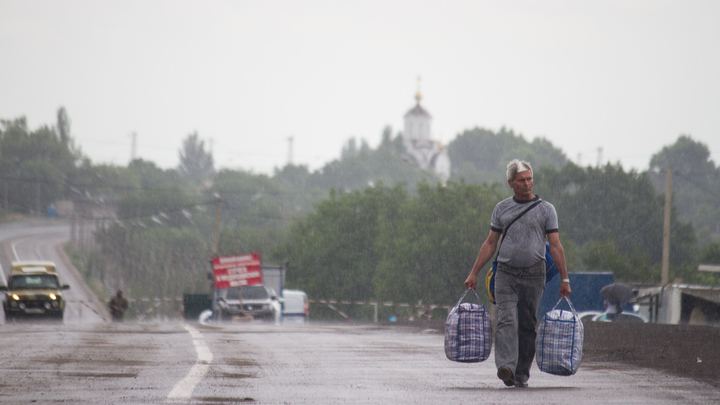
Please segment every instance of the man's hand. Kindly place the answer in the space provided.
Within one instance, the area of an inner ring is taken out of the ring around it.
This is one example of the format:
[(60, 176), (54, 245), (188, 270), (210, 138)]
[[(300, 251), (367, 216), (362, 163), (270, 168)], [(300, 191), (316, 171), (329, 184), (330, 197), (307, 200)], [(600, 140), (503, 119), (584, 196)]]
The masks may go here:
[(571, 294), (571, 289), (569, 283), (564, 283), (564, 282), (560, 284), (559, 292), (561, 297), (566, 298)]
[(465, 281), (466, 288), (471, 288), (475, 290), (477, 286), (477, 276), (481, 269), (491, 258), (497, 247), (498, 241), (501, 234), (492, 230), (490, 230), (487, 238), (481, 247), (477, 258), (469, 275)]
[(477, 276), (475, 275), (471, 272), (471, 273), (467, 278), (465, 282), (465, 284), (466, 288), (470, 288), (474, 290), (476, 289), (477, 283)]

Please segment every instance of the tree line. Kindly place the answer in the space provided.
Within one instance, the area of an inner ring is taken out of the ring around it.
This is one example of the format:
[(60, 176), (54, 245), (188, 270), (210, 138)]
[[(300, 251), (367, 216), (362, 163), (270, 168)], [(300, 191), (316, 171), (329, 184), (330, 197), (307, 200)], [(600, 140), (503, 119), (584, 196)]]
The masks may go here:
[[(569, 162), (562, 151), (543, 138), (526, 141), (524, 137), (504, 128), (497, 132), (479, 128), (462, 132), (447, 146), (453, 168), (450, 181), (443, 185), (432, 172), (422, 171), (403, 159), (401, 135), (385, 127), (379, 147), (372, 149), (366, 142), (348, 141), (338, 159), (311, 173), (306, 166), (288, 164), (267, 175), (227, 169), (214, 170), (212, 157), (196, 133), (187, 134), (178, 152), (180, 165), (174, 169), (162, 169), (140, 158), (124, 166), (93, 164), (73, 142), (66, 110), (60, 109), (57, 124), (30, 131), (24, 118), (0, 121), (0, 161), (3, 213), (42, 213), (45, 207), (65, 198), (80, 205), (105, 200), (115, 205), (115, 216), (95, 220), (92, 247), (80, 254), (82, 271), (110, 291), (122, 287), (131, 296), (175, 297), (188, 292), (209, 292), (208, 260), (215, 252), (216, 215), (221, 215), (217, 249), (220, 256), (258, 251), (266, 262), (288, 263), (287, 287), (304, 289), (311, 298), (395, 301), (452, 305), (489, 229), (489, 217), (495, 204), (512, 193), (504, 181), (504, 165), (514, 156), (534, 163), (536, 193), (556, 206), (570, 271), (611, 270), (618, 281), (659, 282), (664, 195), (664, 168), (672, 165), (676, 178), (671, 231), (671, 279), (717, 285), (717, 276), (697, 272), (697, 263), (719, 263), (720, 198), (713, 198), (720, 186), (719, 170), (709, 158), (708, 147), (685, 135), (653, 156), (648, 172), (625, 171), (620, 164), (584, 168)], [(354, 308), (358, 316), (368, 309)]]

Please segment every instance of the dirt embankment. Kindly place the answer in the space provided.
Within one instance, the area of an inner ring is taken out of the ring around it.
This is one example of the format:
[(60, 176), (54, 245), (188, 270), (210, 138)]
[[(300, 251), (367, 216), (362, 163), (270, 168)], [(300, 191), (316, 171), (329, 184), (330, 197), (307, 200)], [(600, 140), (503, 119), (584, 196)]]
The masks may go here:
[(662, 370), (675, 375), (692, 378), (710, 383), (714, 386), (720, 387), (720, 327), (693, 325), (673, 325), (646, 323), (645, 324), (601, 322), (586, 322), (585, 327), (585, 336), (583, 348), (583, 362), (616, 362)]
[[(623, 323), (603, 322), (586, 322), (583, 349), (582, 363), (591, 363), (612, 362), (661, 370), (671, 374), (703, 381), (720, 388), (720, 327), (716, 326)], [(440, 333), (444, 332), (444, 321), (431, 320), (427, 321), (388, 323), (382, 325), (407, 326), (426, 330), (433, 329)]]

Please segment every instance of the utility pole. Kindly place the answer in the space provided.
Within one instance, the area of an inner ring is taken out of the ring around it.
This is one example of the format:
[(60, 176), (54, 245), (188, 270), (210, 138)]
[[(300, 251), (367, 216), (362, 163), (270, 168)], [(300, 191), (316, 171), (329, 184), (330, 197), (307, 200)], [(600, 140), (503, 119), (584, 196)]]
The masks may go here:
[[(217, 203), (216, 224), (213, 253), (216, 258), (218, 255), (219, 231), (220, 225), (221, 211), (222, 199), (222, 195), (218, 193), (214, 195), (218, 198)], [(218, 299), (220, 296), (220, 292), (216, 289), (214, 283), (212, 283), (213, 294), (212, 307), (213, 311), (217, 314), (217, 318), (220, 322), (222, 319), (222, 310), (219, 309)], [(241, 304), (242, 307), (242, 301)]]
[(672, 190), (671, 191), (672, 178), (672, 167), (668, 166), (666, 169), (667, 173), (666, 178), (665, 199), (664, 214), (663, 243), (662, 259), (661, 278), (661, 285), (665, 286), (668, 282), (669, 273), (670, 237), (671, 206)]
[(36, 210), (38, 215), (42, 214), (41, 213), (41, 184), (39, 180), (36, 183)]
[(133, 161), (137, 158), (136, 151), (137, 137), (137, 133), (135, 132), (134, 131), (131, 135), (132, 140), (131, 147), (131, 161)]
[(217, 194), (218, 201), (217, 202), (216, 226), (215, 232), (214, 245), (214, 254), (216, 255), (218, 254), (219, 232), (221, 212), (222, 199), (222, 195), (221, 194)]
[(288, 157), (287, 164), (290, 165), (293, 163), (293, 142), (294, 138), (291, 136), (292, 137), (288, 137), (288, 145), (289, 143), (288, 150)]

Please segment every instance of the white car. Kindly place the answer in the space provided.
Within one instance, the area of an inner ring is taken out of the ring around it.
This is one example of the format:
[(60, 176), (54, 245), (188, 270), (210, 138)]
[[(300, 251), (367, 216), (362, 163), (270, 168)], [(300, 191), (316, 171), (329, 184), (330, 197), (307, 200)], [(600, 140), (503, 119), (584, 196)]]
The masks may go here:
[(223, 318), (230, 318), (233, 316), (242, 316), (250, 315), (255, 319), (278, 322), (281, 315), (281, 304), (280, 300), (271, 288), (261, 285), (256, 285), (252, 286), (245, 286), (238, 288), (230, 288), (221, 290), (218, 302)]

